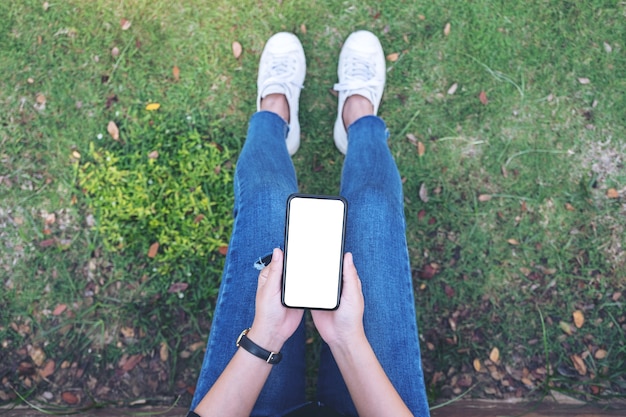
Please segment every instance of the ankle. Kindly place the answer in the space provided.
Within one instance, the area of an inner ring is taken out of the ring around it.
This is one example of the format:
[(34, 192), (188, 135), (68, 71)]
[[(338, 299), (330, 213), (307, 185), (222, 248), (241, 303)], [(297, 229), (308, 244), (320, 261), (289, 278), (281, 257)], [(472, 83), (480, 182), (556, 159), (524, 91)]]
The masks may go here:
[(370, 100), (363, 96), (359, 95), (352, 95), (346, 99), (342, 113), (343, 117), (343, 122), (346, 129), (353, 123), (360, 118), (365, 116), (374, 114), (374, 108)]
[(288, 124), (290, 121), (290, 117), (289, 105), (286, 97), (284, 94), (280, 94), (270, 94), (265, 97), (261, 99), (260, 108), (261, 110), (268, 111), (275, 113), (285, 120)]

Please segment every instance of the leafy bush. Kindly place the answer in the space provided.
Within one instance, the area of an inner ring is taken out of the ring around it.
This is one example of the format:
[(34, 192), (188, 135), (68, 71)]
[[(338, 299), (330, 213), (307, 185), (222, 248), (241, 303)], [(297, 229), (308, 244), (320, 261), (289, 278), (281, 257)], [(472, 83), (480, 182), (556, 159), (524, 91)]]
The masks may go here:
[[(136, 255), (153, 263), (151, 271), (161, 276), (170, 275), (191, 276), (190, 266), (209, 257), (219, 260), (216, 270), (221, 268), (222, 258), (232, 226), (232, 195), (233, 167), (230, 151), (211, 139), (218, 136), (218, 124), (200, 128), (191, 123), (190, 116), (186, 118), (146, 111), (137, 121), (133, 115), (121, 125), (119, 142), (108, 136), (102, 139), (102, 144), (91, 141), (88, 155), (84, 157), (78, 172), (79, 185), (87, 198), (88, 204), (95, 215), (95, 227), (108, 251)], [(171, 280), (161, 280), (165, 286)]]

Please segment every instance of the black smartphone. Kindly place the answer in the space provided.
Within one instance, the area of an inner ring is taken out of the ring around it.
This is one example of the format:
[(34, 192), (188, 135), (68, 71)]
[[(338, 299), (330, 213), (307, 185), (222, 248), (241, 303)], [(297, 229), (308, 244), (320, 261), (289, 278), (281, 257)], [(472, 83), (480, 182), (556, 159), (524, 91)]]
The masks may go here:
[(347, 210), (347, 202), (343, 197), (305, 194), (291, 194), (287, 201), (285, 235), (284, 266), (282, 292), (282, 302), (286, 307), (333, 310), (339, 306), (341, 292), (343, 259)]

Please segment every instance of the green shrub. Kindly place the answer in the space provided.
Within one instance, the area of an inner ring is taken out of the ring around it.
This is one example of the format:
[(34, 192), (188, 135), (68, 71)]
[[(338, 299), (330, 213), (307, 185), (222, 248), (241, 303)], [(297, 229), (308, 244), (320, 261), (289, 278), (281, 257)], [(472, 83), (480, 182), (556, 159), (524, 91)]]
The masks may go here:
[[(90, 142), (88, 155), (83, 157), (78, 172), (79, 184), (95, 217), (95, 226), (107, 251), (136, 256), (151, 267), (147, 272), (157, 276), (191, 276), (190, 266), (206, 260), (221, 265), (212, 265), (215, 270), (221, 269), (223, 254), (232, 225), (233, 194), (232, 190), (233, 168), (231, 152), (214, 141), (219, 132), (217, 123), (200, 128), (191, 123), (191, 117), (182, 117), (153, 112), (141, 112), (139, 120), (131, 115), (128, 120), (120, 121), (120, 141), (114, 141), (108, 134), (98, 142)], [(158, 251), (153, 258), (148, 256), (151, 245), (159, 244)], [(161, 279), (164, 286), (173, 280)]]

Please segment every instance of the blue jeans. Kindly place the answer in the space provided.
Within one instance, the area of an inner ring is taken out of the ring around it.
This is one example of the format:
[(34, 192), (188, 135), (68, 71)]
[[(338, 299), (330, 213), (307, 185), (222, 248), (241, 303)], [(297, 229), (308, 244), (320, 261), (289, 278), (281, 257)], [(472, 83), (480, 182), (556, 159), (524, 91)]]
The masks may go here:
[[(353, 123), (348, 130), (349, 146), (343, 168), (340, 194), (348, 200), (346, 251), (352, 252), (357, 270), (361, 279), (365, 302), (364, 324), (367, 337), (391, 382), (415, 416), (429, 416), (420, 354), (413, 288), (406, 241), (401, 178), (387, 144), (388, 132), (382, 118), (366, 116)], [(285, 144), (288, 125), (274, 113), (261, 111), (252, 116), (246, 141), (237, 163), (234, 185), (235, 192), (234, 225), (206, 352), (192, 404), (193, 410), (220, 375), (236, 351), (235, 341), (240, 332), (251, 325), (254, 317), (258, 270), (254, 267), (259, 258), (271, 253), (273, 247), (283, 247), (286, 200), (290, 194), (298, 191), (295, 170)], [(254, 408), (253, 416), (277, 416), (305, 402), (305, 330), (302, 324), (282, 348), (283, 360), (273, 368)], [(357, 415), (354, 405), (328, 346), (323, 342), (318, 377), (318, 401), (346, 415)]]

